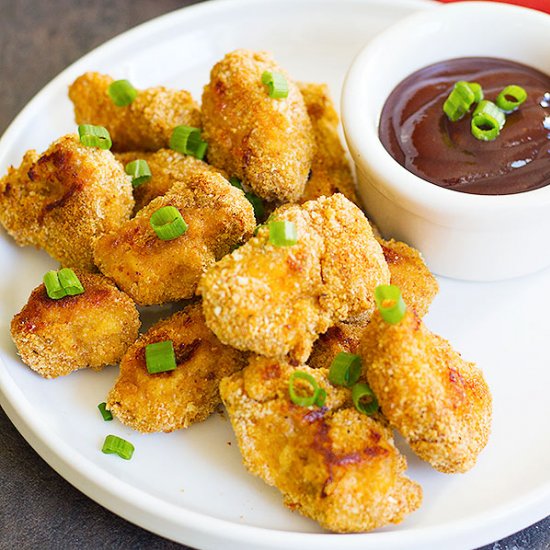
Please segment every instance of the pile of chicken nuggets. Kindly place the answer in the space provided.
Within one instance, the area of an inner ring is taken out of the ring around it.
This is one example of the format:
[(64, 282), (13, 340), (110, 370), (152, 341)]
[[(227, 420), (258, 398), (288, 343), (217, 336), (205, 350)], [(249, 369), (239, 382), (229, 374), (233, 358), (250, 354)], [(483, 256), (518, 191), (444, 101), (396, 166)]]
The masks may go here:
[[(204, 420), (224, 403), (247, 469), (281, 491), (286, 505), (334, 532), (362, 532), (400, 521), (421, 505), (422, 487), (405, 475), (406, 460), (392, 441), (395, 428), (419, 457), (443, 473), (464, 472), (472, 467), (488, 439), (491, 420), (491, 395), (481, 372), (422, 322), (439, 287), (417, 251), (402, 242), (382, 239), (360, 208), (351, 170), (338, 134), (338, 118), (326, 85), (295, 82), (268, 53), (239, 50), (228, 53), (212, 69), (199, 106), (187, 91), (159, 87), (140, 90), (131, 104), (117, 107), (109, 97), (110, 76), (86, 72), (69, 87), (77, 124), (103, 125), (113, 138), (111, 151), (82, 144), (77, 134), (60, 137), (44, 152), (27, 151), (19, 168), (11, 167), (0, 181), (0, 222), (19, 245), (33, 245), (46, 251), (64, 267), (72, 268), (84, 287), (84, 293), (53, 300), (41, 284), (11, 323), (12, 336), (23, 362), (46, 379), (66, 375), (78, 369), (120, 364), (120, 373), (107, 398), (107, 408), (121, 422), (141, 432), (171, 432)], [(331, 384), (328, 373), (335, 357), (342, 352), (360, 356), (362, 364), (360, 380), (371, 387), (380, 407), (369, 415), (354, 406), (350, 388)], [(397, 324), (386, 323), (375, 305), (375, 288), (391, 284), (399, 287), (408, 310)], [(150, 223), (151, 214), (166, 206), (177, 208), (187, 225), (187, 232), (171, 240), (160, 240)], [(181, 124), (199, 129), (207, 147), (205, 160), (170, 149), (171, 132)], [(289, 380), (298, 370), (311, 376), (326, 395), (324, 403), (301, 406), (289, 397)], [(173, 343), (176, 369), (151, 375), (146, 366), (146, 346), (168, 340)], [(139, 308), (177, 302), (182, 308), (140, 335)], [(153, 177), (135, 189), (124, 166), (135, 159), (147, 160)], [(270, 238), (273, 221), (292, 223), (297, 235), (296, 242), (282, 247)], [(286, 97), (272, 98), (261, 76), (267, 71), (283, 75), (289, 89)], [(263, 203), (259, 214), (249, 199), (252, 193)]]

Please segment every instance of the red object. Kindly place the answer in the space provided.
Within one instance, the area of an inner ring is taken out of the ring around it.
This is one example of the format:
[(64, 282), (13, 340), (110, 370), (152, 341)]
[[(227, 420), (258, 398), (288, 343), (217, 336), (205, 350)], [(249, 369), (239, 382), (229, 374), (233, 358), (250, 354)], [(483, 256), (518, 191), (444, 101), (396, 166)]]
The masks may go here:
[[(550, 0), (487, 0), (490, 1), (500, 1), (504, 3), (510, 4), (514, 4), (520, 6), (542, 11), (550, 14)], [(439, 0), (440, 2), (447, 3), (458, 1), (456, 0)], [(473, 0), (457, 0), (459, 1), (471, 1)]]

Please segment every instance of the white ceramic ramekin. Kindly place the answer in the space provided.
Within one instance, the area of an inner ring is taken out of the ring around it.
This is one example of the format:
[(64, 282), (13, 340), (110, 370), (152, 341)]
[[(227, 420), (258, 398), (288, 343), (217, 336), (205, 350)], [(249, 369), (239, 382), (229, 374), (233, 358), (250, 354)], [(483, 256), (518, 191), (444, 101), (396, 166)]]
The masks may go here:
[(449, 190), (430, 183), (409, 172), (395, 161), (385, 149), (377, 136), (381, 110), (387, 97), (397, 84), (413, 72), (430, 64), (457, 57), (478, 56), (497, 57), (523, 63), (550, 74), (550, 16), (524, 8), (488, 2), (467, 2), (437, 6), (402, 20), (377, 37), (364, 48), (351, 66), (344, 85), (342, 99), (342, 119), (346, 138), (357, 169), (359, 191), (368, 215), (378, 226), (383, 234), (405, 241), (419, 249), (434, 273), (459, 279), (485, 281), (504, 279), (531, 273), (550, 264), (550, 186), (524, 193), (496, 196), (473, 195)]

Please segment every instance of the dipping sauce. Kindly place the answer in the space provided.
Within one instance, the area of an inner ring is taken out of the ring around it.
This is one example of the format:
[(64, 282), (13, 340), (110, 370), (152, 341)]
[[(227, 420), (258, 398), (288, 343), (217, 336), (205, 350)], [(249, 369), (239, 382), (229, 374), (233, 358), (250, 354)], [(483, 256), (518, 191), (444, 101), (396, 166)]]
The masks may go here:
[[(471, 57), (447, 60), (424, 68), (407, 77), (392, 91), (383, 108), (380, 121), (379, 134), (381, 142), (394, 159), (412, 173), (439, 186), (467, 193), (490, 195), (514, 194), (543, 187), (550, 184), (550, 76), (525, 65), (501, 59)], [(498, 94), (507, 86), (513, 84), (523, 87), (527, 93), (527, 100), (514, 112), (506, 115), (506, 122), (498, 137), (492, 141), (480, 141), (471, 134), (471, 115), (467, 115), (457, 122), (451, 122), (443, 111), (443, 105), (456, 83), (461, 80), (480, 83), (486, 99), (494, 102)]]

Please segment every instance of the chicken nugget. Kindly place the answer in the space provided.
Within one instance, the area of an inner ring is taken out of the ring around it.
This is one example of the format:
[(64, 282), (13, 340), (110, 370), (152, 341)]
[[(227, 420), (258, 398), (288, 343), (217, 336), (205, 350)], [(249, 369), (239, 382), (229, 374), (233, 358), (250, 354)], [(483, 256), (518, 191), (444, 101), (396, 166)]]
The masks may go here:
[[(243, 181), (257, 195), (269, 201), (285, 202), (297, 200), (302, 193), (310, 170), (314, 147), (313, 131), (303, 98), (297, 86), (284, 70), (279, 67), (268, 53), (240, 49), (229, 53), (212, 68), (210, 81), (204, 88), (202, 99), (203, 138), (208, 142), (208, 162)], [(282, 73), (288, 82), (288, 97), (279, 99), (269, 97), (267, 87), (262, 81), (262, 74), (266, 71)]]
[(301, 202), (315, 199), (321, 196), (329, 196), (338, 192), (344, 194), (348, 199), (356, 204), (360, 205), (355, 189), (355, 184), (349, 162), (347, 158), (338, 133), (339, 118), (335, 108), (326, 84), (297, 83), (301, 92), (312, 124), (315, 145), (310, 174), (304, 190), (299, 200)]
[[(193, 297), (201, 274), (240, 242), (250, 237), (255, 227), (253, 208), (242, 191), (233, 186), (219, 174), (211, 172), (197, 173), (185, 183), (179, 183), (173, 186), (167, 194), (152, 201), (119, 229), (101, 237), (95, 242), (94, 257), (100, 270), (112, 279), (140, 305), (149, 305), (181, 300)], [(180, 213), (188, 227), (184, 234), (171, 240), (162, 240), (156, 234), (150, 223), (151, 214), (166, 206), (175, 207)]]
[(92, 243), (96, 237), (119, 226), (128, 219), (133, 207), (132, 189), (130, 179), (110, 151), (82, 145), (77, 135), (67, 135), (57, 140), (41, 156), (32, 150), (26, 153), (19, 169), (10, 167), (7, 175), (0, 180), (0, 222), (20, 246), (33, 245), (43, 249), (64, 266), (93, 270)]
[(414, 311), (408, 310), (400, 322), (392, 325), (385, 322), (377, 311), (373, 316), (363, 336), (360, 349), (369, 384), (377, 397), (382, 411), (392, 426), (402, 434), (416, 454), (441, 472), (449, 473), (464, 472), (473, 467), (479, 454), (487, 443), (490, 431), (492, 404), (491, 395), (482, 373), (474, 364), (463, 360), (447, 341), (429, 331)]
[(292, 222), (297, 230), (297, 243), (291, 246), (276, 246), (270, 242), (270, 223), (260, 227), (255, 237), (211, 267), (202, 277), (198, 289), (203, 298), (203, 306), (207, 324), (223, 343), (270, 357), (281, 357), (289, 353), (293, 360), (304, 362), (310, 353), (313, 342), (334, 323), (364, 313), (370, 313), (374, 307), (373, 293), (376, 286), (388, 283), (390, 275), (379, 244), (374, 239), (369, 223), (360, 209), (339, 193), (299, 205), (287, 205), (279, 208), (271, 216), (271, 220)]
[[(328, 382), (326, 369), (311, 369), (305, 366), (295, 369), (285, 362), (273, 359), (254, 357), (244, 370), (222, 380), (220, 392), (234, 429), (245, 466), (250, 472), (281, 491), (287, 506), (318, 522), (324, 528), (338, 532), (358, 532), (367, 531), (392, 523), (399, 523), (405, 516), (418, 508), (422, 498), (421, 486), (402, 475), (406, 468), (406, 460), (394, 446), (391, 431), (382, 423), (357, 411), (351, 403), (351, 391), (347, 388), (333, 386)], [(289, 377), (298, 370), (311, 375), (327, 393), (325, 405), (321, 408), (316, 406), (306, 407), (295, 405), (289, 397)]]
[(26, 305), (13, 319), (11, 325), (11, 334), (20, 356), (25, 364), (45, 378), (53, 378), (69, 374), (77, 369), (88, 368), (100, 370), (107, 365), (118, 363), (128, 348), (137, 338), (140, 324), (138, 311), (130, 298), (122, 292), (110, 281), (101, 275), (89, 273), (75, 269), (74, 271), (84, 289), (84, 293), (57, 299), (50, 299), (43, 284), (34, 289)]
[(78, 77), (69, 87), (69, 96), (74, 105), (76, 124), (91, 124), (103, 126), (109, 131), (113, 144), (113, 151), (124, 151), (141, 150), (154, 151), (168, 146), (173, 129), (180, 125), (200, 127), (200, 109), (188, 91), (168, 89), (162, 86), (140, 90), (132, 103), (127, 106), (116, 106), (107, 92), (113, 81), (112, 77), (95, 72), (88, 72)]
[[(204, 420), (221, 404), (218, 387), (221, 379), (242, 369), (246, 364), (246, 354), (220, 343), (205, 323), (200, 303), (194, 303), (170, 317), (155, 324), (127, 351), (120, 365), (120, 374), (107, 399), (107, 408), (123, 423), (140, 432), (170, 432)], [(145, 349), (148, 344), (172, 340), (177, 366), (175, 370), (154, 374), (148, 372), (145, 359)]]
[(392, 239), (388, 241), (378, 238), (391, 274), (391, 284), (399, 286), (405, 303), (416, 312), (419, 317), (425, 316), (439, 289), (437, 280), (427, 267), (419, 251), (402, 242)]

